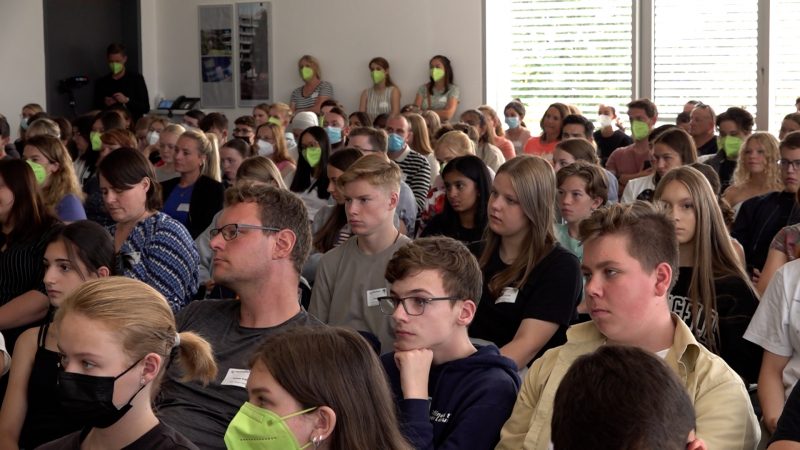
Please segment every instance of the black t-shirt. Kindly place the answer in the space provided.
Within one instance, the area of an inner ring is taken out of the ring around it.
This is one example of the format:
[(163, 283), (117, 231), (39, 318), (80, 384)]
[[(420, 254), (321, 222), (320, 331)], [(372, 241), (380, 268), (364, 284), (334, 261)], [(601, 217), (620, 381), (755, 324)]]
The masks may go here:
[(137, 73), (126, 70), (125, 74), (119, 79), (114, 79), (112, 75), (108, 74), (96, 80), (95, 84), (94, 101), (94, 108), (103, 110), (109, 107), (105, 103), (105, 97), (111, 97), (118, 92), (128, 97), (129, 101), (124, 105), (130, 113), (134, 122), (147, 113), (150, 109), (149, 98), (147, 88), (143, 76)]
[[(729, 276), (715, 279), (716, 309), (712, 314), (712, 322), (718, 331), (715, 343), (719, 355), (748, 383), (756, 383), (761, 365), (762, 348), (744, 339), (743, 335), (759, 303), (755, 294), (744, 280), (737, 277)], [(698, 313), (697, 326), (693, 325), (692, 308), (692, 300), (688, 296), (689, 287), (693, 271), (693, 267), (680, 267), (678, 280), (669, 297), (670, 310), (677, 314), (692, 330), (699, 342), (709, 348), (705, 335), (705, 318), (702, 304), (698, 304)]]
[(443, 213), (434, 216), (429, 222), (421, 234), (421, 237), (436, 236), (447, 236), (467, 244), (479, 241), (482, 239), (484, 228), (475, 227), (470, 229), (461, 226), (460, 222), (450, 223), (446, 220)]
[(697, 147), (697, 155), (712, 155), (718, 153), (717, 141), (716, 137), (712, 137), (711, 139), (701, 146)]
[[(518, 292), (515, 299), (511, 300), (503, 296), (493, 297), (487, 285), (492, 277), (508, 266), (499, 257), (499, 246), (483, 271), (483, 291), (474, 320), (469, 328), (469, 336), (490, 341), (501, 347), (509, 343), (514, 337), (523, 319), (531, 318), (558, 324), (559, 328), (552, 338), (540, 351), (534, 359), (542, 354), (548, 349), (566, 343), (566, 331), (572, 321), (577, 318), (576, 310), (582, 290), (580, 266), (577, 256), (557, 244), (537, 265), (530, 274), (526, 283)], [(479, 251), (478, 245), (472, 247), (473, 251)]]
[(787, 441), (800, 442), (800, 383), (797, 383), (792, 390), (784, 406), (783, 411), (778, 421), (776, 430), (772, 437), (770, 444), (777, 441)]
[[(134, 442), (120, 450), (198, 450), (198, 447), (192, 443), (182, 435), (172, 428), (165, 424), (161, 422)], [(40, 450), (79, 450), (82, 442), (92, 428), (88, 428), (78, 432), (73, 433), (56, 440), (43, 445), (36, 449)]]
[(632, 138), (617, 128), (611, 136), (607, 137), (603, 137), (601, 130), (595, 131), (593, 135), (595, 141), (597, 145), (599, 155), (603, 164), (604, 164), (616, 148), (624, 147), (632, 144), (633, 142)]

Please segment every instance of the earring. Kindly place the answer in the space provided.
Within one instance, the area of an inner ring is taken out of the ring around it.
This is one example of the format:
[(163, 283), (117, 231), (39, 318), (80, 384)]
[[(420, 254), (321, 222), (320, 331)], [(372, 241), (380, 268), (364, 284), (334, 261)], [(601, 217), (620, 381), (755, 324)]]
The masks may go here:
[(312, 442), (314, 446), (315, 449), (320, 447), (318, 446), (320, 446), (323, 439), (321, 435), (312, 438)]
[(146, 380), (143, 378), (141, 378), (140, 383), (140, 385), (144, 386), (146, 384)]

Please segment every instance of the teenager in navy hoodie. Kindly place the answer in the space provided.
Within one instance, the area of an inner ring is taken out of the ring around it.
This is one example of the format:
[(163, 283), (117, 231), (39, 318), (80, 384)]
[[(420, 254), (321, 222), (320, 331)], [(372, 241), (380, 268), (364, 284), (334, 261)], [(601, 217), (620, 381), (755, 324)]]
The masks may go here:
[(392, 285), (390, 295), (379, 298), (381, 311), (392, 316), (396, 339), (394, 345), (395, 351), (382, 356), (382, 362), (387, 373), (399, 408), (403, 432), (416, 449), (493, 449), (499, 438), (499, 431), (512, 410), (520, 385), (516, 364), (510, 359), (501, 355), (495, 345), (476, 347), (469, 340), (467, 329), (474, 317), (482, 287), (481, 270), (475, 258), (463, 244), (450, 238), (436, 237), (415, 240), (400, 248), (387, 265), (386, 278)]

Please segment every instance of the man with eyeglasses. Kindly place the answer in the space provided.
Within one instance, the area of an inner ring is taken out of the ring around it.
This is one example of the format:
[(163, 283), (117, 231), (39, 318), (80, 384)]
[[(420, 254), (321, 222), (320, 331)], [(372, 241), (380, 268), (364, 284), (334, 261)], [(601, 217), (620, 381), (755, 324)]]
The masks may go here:
[[(244, 140), (246, 142), (250, 145), (254, 145), (255, 129), (256, 128), (255, 119), (251, 116), (242, 116), (237, 118), (234, 122), (233, 137)], [(225, 142), (220, 142), (221, 147)]]
[(298, 289), (300, 271), (308, 256), (311, 243), (310, 226), (304, 202), (291, 192), (263, 185), (247, 185), (230, 188), (226, 193), (226, 205), (217, 222), (217, 228), (211, 230), (211, 247), (214, 251), (213, 270), (215, 282), (236, 291), (239, 299), (203, 300), (190, 303), (176, 317), (178, 331), (195, 331), (211, 343), (219, 371), (215, 379), (205, 386), (197, 382), (183, 382), (181, 372), (173, 365), (168, 368), (157, 402), (159, 418), (203, 449), (225, 449), (223, 438), (228, 425), (248, 396), (245, 386), (249, 373), (249, 359), (265, 336), (298, 326), (321, 326), (320, 322), (306, 312), (300, 305)]
[(748, 269), (752, 271), (755, 278), (759, 277), (766, 261), (769, 248), (773, 238), (783, 227), (797, 223), (800, 218), (796, 197), (800, 183), (800, 131), (790, 133), (784, 137), (779, 146), (781, 160), (778, 161), (784, 188), (781, 192), (771, 192), (745, 201), (741, 207), (731, 231), (731, 235), (743, 246)]
[(446, 448), (493, 449), (499, 438), (499, 431), (511, 412), (520, 384), (516, 364), (510, 359), (501, 355), (495, 345), (475, 347), (468, 338), (467, 328), (474, 317), (482, 287), (482, 275), (476, 259), (462, 243), (446, 237), (420, 238), (400, 248), (388, 263), (385, 276), (392, 285), (389, 295), (378, 298), (383, 314), (391, 315), (396, 335), (393, 352), (383, 355), (381, 359), (398, 403), (403, 432), (415, 449)]

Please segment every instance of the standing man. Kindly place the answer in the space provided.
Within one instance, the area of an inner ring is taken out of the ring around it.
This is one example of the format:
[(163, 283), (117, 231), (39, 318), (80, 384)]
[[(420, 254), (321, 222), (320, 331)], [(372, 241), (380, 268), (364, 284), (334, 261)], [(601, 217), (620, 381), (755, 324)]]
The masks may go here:
[(113, 43), (108, 46), (106, 56), (111, 72), (96, 81), (93, 105), (97, 109), (105, 110), (116, 104), (124, 106), (130, 113), (134, 123), (150, 110), (149, 97), (144, 79), (141, 74), (126, 70), (127, 56), (125, 47), (121, 44)]

